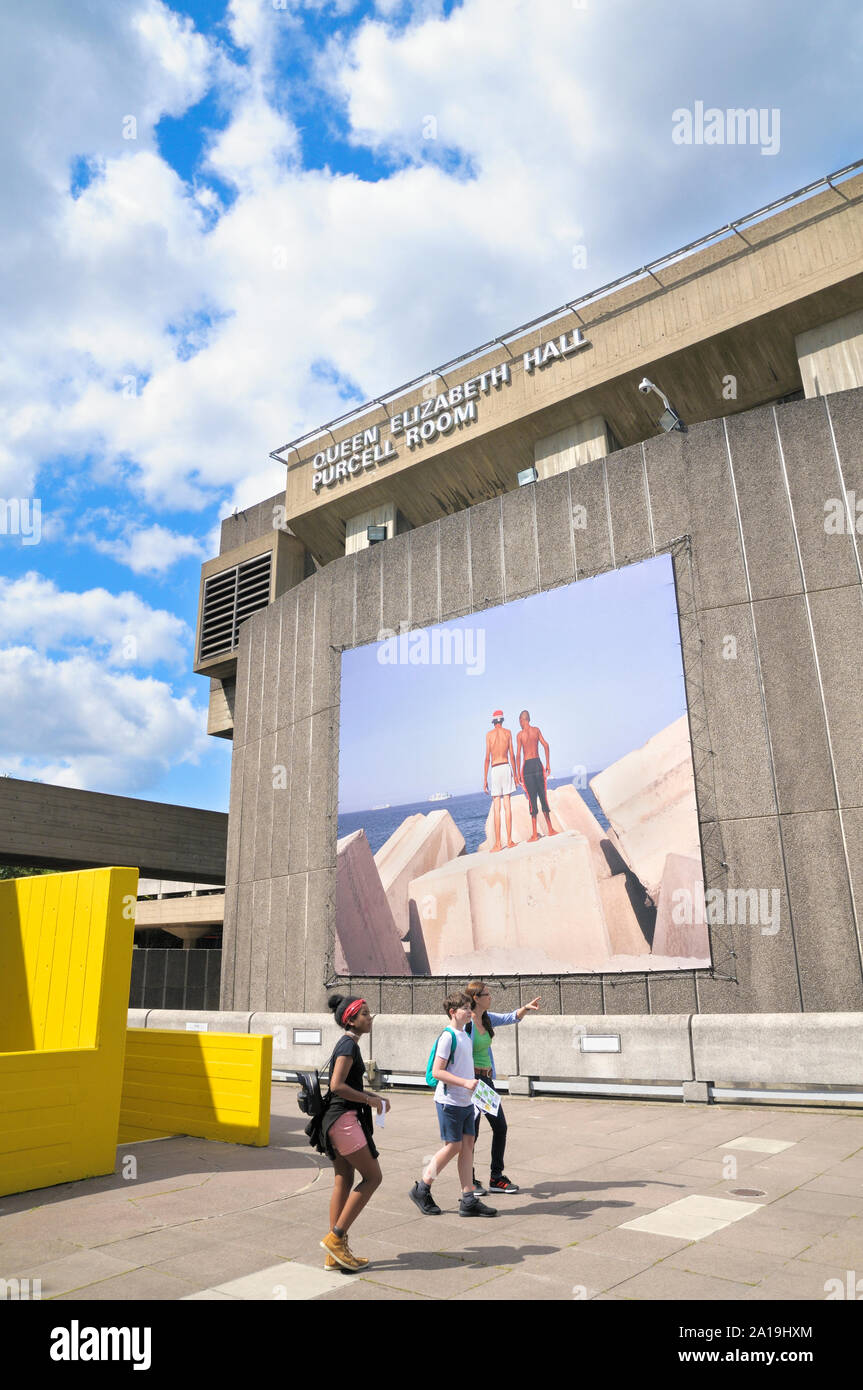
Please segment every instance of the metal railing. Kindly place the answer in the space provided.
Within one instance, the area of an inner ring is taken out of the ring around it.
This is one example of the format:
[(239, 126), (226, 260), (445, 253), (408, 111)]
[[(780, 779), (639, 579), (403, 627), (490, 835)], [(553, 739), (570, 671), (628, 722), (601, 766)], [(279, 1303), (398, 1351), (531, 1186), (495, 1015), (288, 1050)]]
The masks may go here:
[(299, 452), (299, 447), (349, 421), (361, 418), (377, 405), (386, 413), (386, 405), (415, 388), (461, 365), (481, 356), (496, 346), (506, 347), (507, 343), (570, 313), (577, 315), (579, 309), (619, 288), (636, 283), (646, 276), (655, 276), (655, 270), (668, 266), (682, 257), (731, 233), (739, 234), (739, 229), (821, 189), (830, 188), (842, 197), (833, 182), (849, 177), (863, 167), (863, 158), (850, 164), (731, 222), (704, 236), (553, 310), (523, 324), (378, 397), (373, 398), (325, 424), (272, 451), (269, 457), (291, 468), (296, 466), (280, 456), (289, 450)]

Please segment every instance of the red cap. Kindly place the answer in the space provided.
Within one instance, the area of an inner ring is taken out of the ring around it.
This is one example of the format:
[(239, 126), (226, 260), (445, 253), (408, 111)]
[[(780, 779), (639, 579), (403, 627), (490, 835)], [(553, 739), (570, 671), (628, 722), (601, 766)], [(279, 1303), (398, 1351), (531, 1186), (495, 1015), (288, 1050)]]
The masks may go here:
[(503, 711), (499, 709), (493, 712), (492, 718), (494, 719), (499, 718), (503, 718)]

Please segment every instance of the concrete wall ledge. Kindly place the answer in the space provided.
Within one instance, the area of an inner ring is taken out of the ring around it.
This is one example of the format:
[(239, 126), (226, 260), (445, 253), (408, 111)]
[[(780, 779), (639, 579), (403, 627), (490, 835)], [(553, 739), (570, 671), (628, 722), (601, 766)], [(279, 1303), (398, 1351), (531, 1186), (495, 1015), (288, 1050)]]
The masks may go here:
[(863, 1087), (863, 1012), (826, 1013), (721, 1015), (697, 1015), (692, 1018), (692, 1036), (697, 1078), (717, 1084), (775, 1086), (790, 1085)]
[[(667, 1085), (700, 1082), (726, 1087), (790, 1088), (842, 1087), (863, 1090), (863, 1013), (779, 1014), (528, 1016), (522, 1024), (502, 1028), (496, 1033), (493, 1047), (498, 1074), (543, 1080)], [(189, 1023), (215, 1031), (274, 1035), (273, 1067), (287, 1071), (323, 1069), (340, 1034), (330, 1014), (306, 1014), (131, 1009), (128, 1026), (185, 1030)], [(370, 1038), (363, 1039), (361, 1052), (386, 1073), (423, 1077), (432, 1043), (447, 1024), (442, 1015), (384, 1015), (376, 1017)], [(590, 1040), (619, 1038), (619, 1052), (583, 1051)], [(319, 1033), (321, 1042), (297, 1040), (297, 1033)]]

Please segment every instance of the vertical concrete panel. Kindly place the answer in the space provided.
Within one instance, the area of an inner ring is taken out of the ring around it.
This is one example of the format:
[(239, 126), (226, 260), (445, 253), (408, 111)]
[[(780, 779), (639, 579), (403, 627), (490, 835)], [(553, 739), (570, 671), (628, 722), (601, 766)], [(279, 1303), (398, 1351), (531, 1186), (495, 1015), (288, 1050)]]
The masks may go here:
[(603, 993), (601, 980), (581, 980), (563, 979), (561, 983), (561, 1011), (563, 1015), (585, 1016), (586, 1017), (603, 1014)]
[(270, 884), (269, 920), (266, 979), (266, 1011), (277, 1012), (286, 1012), (286, 976), (288, 956), (288, 901), (292, 879), (281, 875), (272, 877)]
[(331, 645), (333, 591), (341, 581), (337, 570), (326, 567), (314, 577), (315, 592), (312, 667), (312, 712), (331, 708), (337, 701), (339, 692), (340, 658)]
[(470, 532), (470, 557), (474, 611), (500, 603), (503, 599), (502, 545), (501, 524), (501, 504), (498, 498), (471, 508), (468, 513)]
[(504, 494), (501, 501), (504, 555), (504, 593), (507, 600), (535, 593), (539, 585), (535, 505), (535, 486), (526, 486)]
[(289, 874), (290, 860), (290, 825), (293, 767), (293, 726), (279, 730), (275, 739), (274, 761), (278, 774), (273, 794), (272, 813), (271, 870), (273, 876), (283, 876)]
[(274, 800), (277, 794), (274, 787), (274, 782), (281, 779), (275, 769), (276, 734), (266, 734), (260, 741), (259, 761), (255, 810), (254, 854), (252, 876), (256, 880), (269, 879), (272, 869), (271, 861), (274, 814)]
[(294, 694), (296, 667), (298, 595), (296, 589), (291, 589), (273, 605), (281, 610), (281, 648), (277, 694), (276, 717), (276, 730), (282, 730), (291, 725), (294, 717)]
[(331, 593), (330, 643), (337, 649), (342, 649), (353, 644), (356, 555), (351, 554), (333, 562), (325, 568), (333, 572), (333, 585)]
[(863, 1009), (863, 975), (851, 905), (849, 880), (843, 852), (839, 816), (831, 811), (818, 814), (785, 816), (782, 820), (789, 880), (791, 905), (803, 993), (803, 1004), (806, 1011), (854, 1011)]
[(307, 867), (311, 870), (326, 868), (336, 861), (336, 825), (331, 816), (331, 783), (337, 776), (337, 768), (331, 762), (334, 714), (328, 709), (312, 716), (311, 725)]
[[(776, 408), (776, 420), (787, 472), (788, 483), (807, 590), (829, 588), (859, 582), (852, 535), (846, 530), (830, 533), (824, 528), (828, 515), (824, 505), (832, 498), (842, 503), (841, 483), (824, 398), (789, 403)], [(845, 520), (844, 502), (840, 517)]]
[(772, 745), (780, 813), (827, 809), (836, 805), (824, 720), (804, 599), (799, 596), (764, 601), (754, 604), (755, 624), (761, 662), (770, 737)]
[(684, 456), (686, 472), (686, 492), (698, 608), (721, 606), (748, 600), (746, 580), (734, 494), (722, 419), (693, 427)]
[(773, 410), (765, 408), (730, 417), (726, 420), (731, 461), (738, 497), (752, 596), (757, 599), (802, 592), (802, 582), (796, 549), (790, 508), (779, 455)]
[[(315, 962), (308, 962), (305, 955), (306, 941), (306, 919), (308, 888), (308, 876), (305, 872), (291, 875), (285, 900), (286, 916), (286, 949), (285, 1012), (300, 1012), (306, 1011), (306, 970)], [(324, 954), (317, 963), (322, 979)]]
[[(394, 982), (381, 981), (381, 1012), (385, 1014), (412, 1014), (412, 986), (410, 981), (398, 983)], [(431, 1047), (431, 1039), (428, 1047)]]
[(440, 522), (434, 522), (409, 533), (410, 563), (410, 603), (411, 621), (417, 627), (440, 620)]
[(628, 977), (624, 975), (612, 976), (605, 975), (603, 981), (605, 1012), (611, 1014), (647, 1014), (649, 1010), (646, 981), (643, 976)]
[(569, 471), (570, 494), (577, 573), (578, 579), (602, 572), (613, 564), (603, 460), (598, 460)]
[(251, 957), (254, 931), (254, 884), (250, 882), (241, 882), (238, 887), (236, 924), (233, 1005), (234, 1009), (247, 1010), (249, 1005)]
[(382, 544), (373, 546), (356, 554), (356, 617), (354, 643), (359, 646), (377, 640), (381, 626), (382, 604), (382, 552), (386, 547)]
[(647, 979), (648, 996), (651, 1014), (688, 1014), (697, 1012), (697, 1002), (694, 973), (682, 971), (675, 975), (663, 977), (648, 974)]
[(258, 879), (253, 885), (252, 908), (253, 923), (251, 941), (249, 979), (249, 997), (248, 1008), (252, 1010), (262, 1010), (266, 1008), (268, 964), (270, 941), (271, 881), (269, 877)]
[(688, 497), (688, 474), (687, 455), (692, 446), (690, 436), (676, 432), (647, 440), (643, 443), (643, 458), (647, 481), (647, 490), (655, 545), (658, 550), (690, 532), (690, 517)]
[(234, 882), (226, 884), (221, 956), (222, 962), (219, 1002), (219, 1007), (224, 1010), (232, 1010), (234, 1005), (235, 963), (236, 958), (238, 885)]
[(468, 531), (468, 512), (465, 510), (440, 519), (440, 551), (441, 619), (445, 620), (472, 611), (472, 594), (470, 564), (470, 541)]
[[(825, 406), (830, 420), (840, 467), (846, 490), (855, 492), (855, 503), (863, 503), (863, 421), (863, 391), (858, 389), (832, 394), (825, 399)], [(860, 548), (859, 531), (857, 536), (858, 552)], [(857, 516), (863, 516), (862, 506)]]
[(861, 680), (860, 655), (863, 650), (863, 606), (860, 585), (828, 589), (810, 594), (810, 606), (816, 649), (824, 693), (840, 806), (863, 806), (863, 750), (860, 688)]
[(304, 963), (304, 1012), (320, 1012), (326, 1008), (327, 991), (325, 987), (326, 962), (333, 959), (332, 946), (334, 927), (335, 870), (326, 869), (308, 873), (308, 896), (302, 959)]
[(246, 749), (235, 744), (232, 748), (228, 830), (226, 861), (226, 883), (236, 883), (239, 876), (239, 864), (243, 803), (243, 772)]
[(254, 743), (260, 738), (264, 679), (265, 641), (267, 610), (263, 610), (246, 620), (241, 630), (248, 628), (248, 666), (249, 678), (246, 721), (246, 743)]
[(844, 810), (842, 817), (845, 840), (845, 846), (849, 868), (851, 890), (856, 911), (858, 935), (863, 933), (863, 808), (857, 807)]
[(559, 474), (534, 486), (539, 560), (540, 587), (544, 589), (573, 581), (575, 577), (568, 476)]
[(605, 460), (614, 542), (616, 566), (622, 566), (652, 553), (653, 547), (644, 481), (644, 469), (641, 444), (610, 454)]
[(260, 756), (261, 746), (259, 740), (245, 748), (241, 815), (240, 822), (240, 838), (238, 868), (238, 881), (249, 882), (254, 876), (254, 865), (256, 822), (255, 814), (260, 776)]
[(315, 618), (315, 580), (310, 578), (297, 587), (297, 625), (293, 709), (292, 714), (294, 723), (309, 717), (312, 713), (314, 628)]
[(706, 610), (699, 615), (703, 689), (709, 728), (698, 733), (698, 741), (710, 744), (707, 773), (713, 778), (716, 812), (720, 818), (776, 814), (767, 730), (756, 661), (750, 605), (737, 605)]
[(293, 730), (291, 781), (290, 834), (289, 855), (289, 872), (293, 874), (306, 871), (308, 867), (309, 816), (312, 769), (311, 762), (311, 741), (312, 719), (308, 718), (296, 723)]
[(378, 546), (382, 553), (382, 627), (398, 632), (400, 622), (412, 623), (409, 579), (411, 534), (406, 533)]
[(264, 669), (262, 685), (261, 720), (261, 734), (273, 734), (277, 726), (278, 718), (278, 695), (280, 683), (281, 645), (281, 607), (277, 604), (272, 604), (265, 610), (264, 637)]
[[(711, 879), (707, 887), (724, 890), (720, 912), (724, 922), (710, 928), (714, 968), (722, 974), (736, 973), (737, 982), (697, 975), (696, 983), (700, 1012), (712, 1013), (771, 1012), (799, 1012), (802, 1006), (797, 973), (794, 938), (777, 817), (722, 821), (720, 826), (728, 869), (727, 880)], [(765, 923), (751, 923), (751, 913), (738, 910), (737, 899), (729, 899), (725, 890), (766, 892), (768, 911), (774, 902), (773, 891), (779, 892), (779, 930), (770, 934), (761, 933)], [(727, 925), (730, 903), (734, 903), (734, 917), (745, 915), (748, 921)], [(729, 957), (729, 946), (737, 955)]]

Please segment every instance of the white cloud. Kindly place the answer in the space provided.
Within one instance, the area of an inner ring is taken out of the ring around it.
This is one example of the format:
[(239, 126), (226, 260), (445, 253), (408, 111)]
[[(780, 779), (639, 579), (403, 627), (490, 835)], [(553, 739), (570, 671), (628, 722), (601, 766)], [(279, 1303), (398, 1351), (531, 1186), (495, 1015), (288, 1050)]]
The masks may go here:
[(210, 558), (201, 539), (173, 532), (157, 523), (146, 527), (127, 524), (116, 538), (109, 538), (92, 533), (85, 536), (94, 549), (110, 556), (136, 573), (158, 576), (163, 575), (181, 559), (187, 557)]
[[(0, 576), (0, 630), (4, 643), (31, 643), (40, 653), (63, 652), (91, 643), (103, 664), (129, 669), (163, 664), (188, 671), (192, 633), (183, 621), (168, 611), (153, 609), (133, 593), (112, 594), (100, 587), (78, 593), (60, 590), (54, 582), (33, 571), (14, 581)], [(8, 711), (4, 709), (4, 721), (10, 728)], [(88, 659), (96, 660), (96, 655), (88, 654)]]
[(198, 761), (207, 746), (203, 714), (187, 696), (177, 698), (164, 682), (109, 671), (90, 655), (79, 653), (57, 662), (25, 646), (0, 649), (0, 705), (5, 713), (0, 727), (0, 769), (7, 774), (65, 786), (128, 794), (145, 791), (178, 764)]

